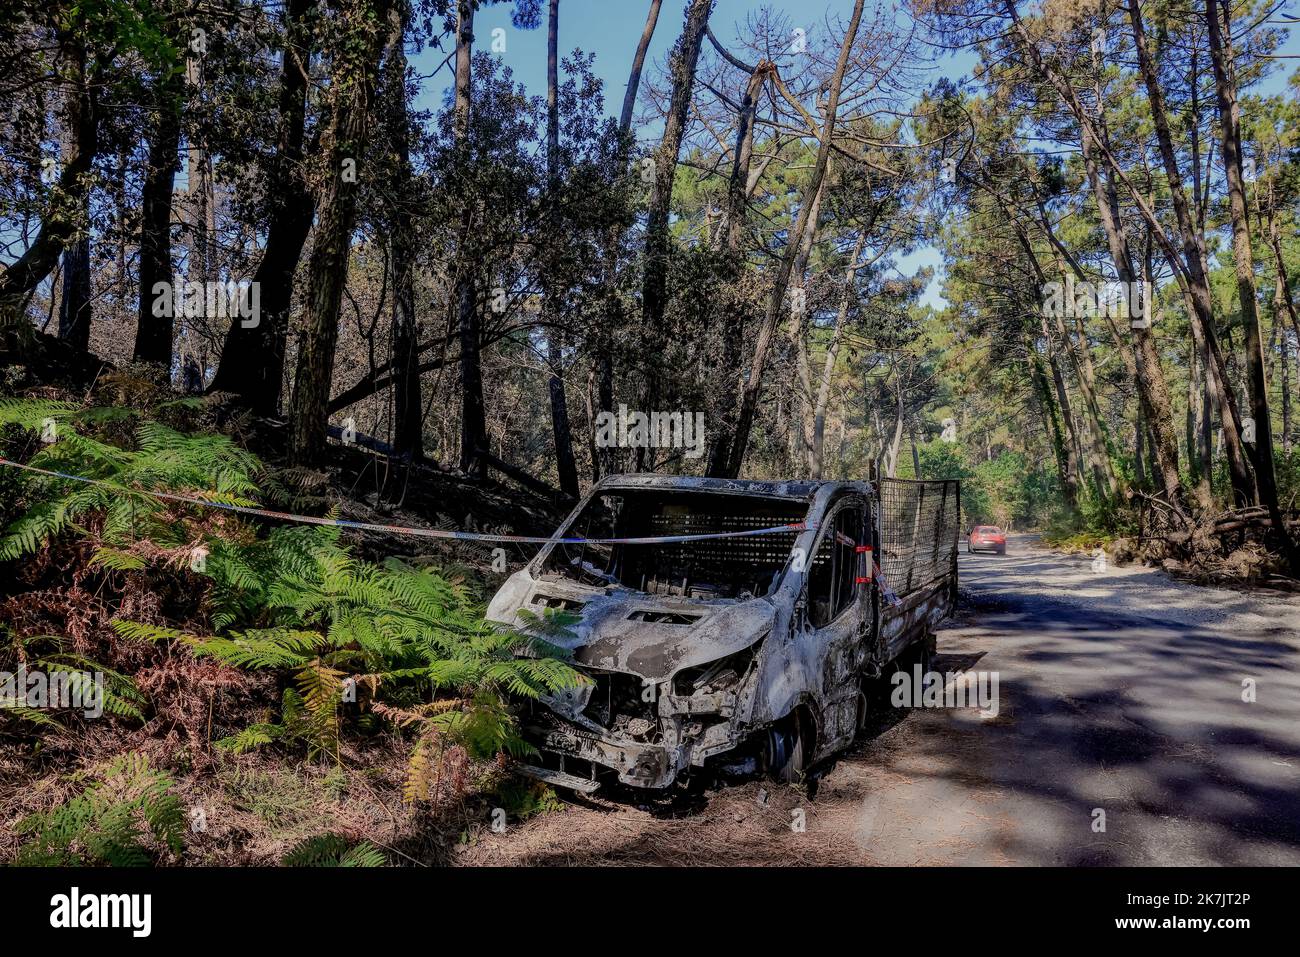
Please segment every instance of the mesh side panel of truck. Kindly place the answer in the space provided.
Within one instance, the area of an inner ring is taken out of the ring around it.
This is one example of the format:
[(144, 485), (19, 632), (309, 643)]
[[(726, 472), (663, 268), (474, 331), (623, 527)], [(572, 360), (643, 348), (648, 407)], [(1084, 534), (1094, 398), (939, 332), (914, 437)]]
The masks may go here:
[(879, 483), (880, 563), (886, 582), (900, 597), (951, 574), (956, 554), (959, 530), (959, 480), (921, 480), (882, 479)]

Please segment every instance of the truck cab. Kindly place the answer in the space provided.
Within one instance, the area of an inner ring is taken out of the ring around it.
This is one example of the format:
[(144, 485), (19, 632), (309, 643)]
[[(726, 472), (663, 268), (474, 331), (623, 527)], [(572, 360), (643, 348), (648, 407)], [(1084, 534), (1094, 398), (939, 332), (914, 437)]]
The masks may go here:
[[(895, 515), (882, 538), (882, 483), (830, 481), (765, 482), (637, 474), (609, 477), (594, 486), (533, 560), (507, 580), (489, 605), (488, 619), (519, 628), (531, 617), (562, 614), (566, 625), (548, 639), (561, 646), (588, 681), (537, 703), (521, 723), (540, 756), (522, 772), (577, 791), (593, 791), (609, 778), (637, 788), (664, 790), (709, 765), (796, 781), (815, 762), (850, 744), (867, 711), (866, 685), (910, 646), (925, 640), (955, 598), (955, 563), (959, 508), (956, 483), (908, 483), (931, 493), (925, 514), (915, 507), (905, 523)], [(891, 572), (907, 585), (902, 594), (886, 580)], [(907, 543), (893, 541), (900, 529), (907, 533)], [(936, 506), (944, 524), (932, 528)]]

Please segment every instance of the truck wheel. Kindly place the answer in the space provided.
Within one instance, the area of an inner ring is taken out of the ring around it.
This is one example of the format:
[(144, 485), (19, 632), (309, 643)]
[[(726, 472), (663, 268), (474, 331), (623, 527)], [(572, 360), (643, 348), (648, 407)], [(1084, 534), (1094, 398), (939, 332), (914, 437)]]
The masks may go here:
[(871, 721), (872, 708), (870, 698), (867, 693), (865, 681), (858, 692), (856, 702), (856, 716), (854, 734), (855, 739), (866, 730)]
[(768, 775), (771, 779), (785, 783), (798, 783), (803, 779), (807, 768), (808, 751), (805, 742), (806, 736), (797, 711), (786, 719), (771, 727), (768, 732), (765, 760)]

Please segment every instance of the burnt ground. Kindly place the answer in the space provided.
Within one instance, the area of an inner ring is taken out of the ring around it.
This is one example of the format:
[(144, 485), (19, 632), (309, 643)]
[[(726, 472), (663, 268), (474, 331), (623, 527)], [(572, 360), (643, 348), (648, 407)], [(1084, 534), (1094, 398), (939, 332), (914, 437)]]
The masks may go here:
[[(1005, 557), (961, 554), (963, 601), (958, 616), (940, 632), (937, 671), (997, 671), (1000, 713), (988, 718), (973, 710), (919, 710), (888, 714), (823, 774), (813, 799), (798, 789), (754, 781), (710, 791), (697, 801), (649, 808), (604, 800), (576, 801), (499, 833), (476, 827), (454, 857), (463, 864), (650, 864), (1129, 865), (1300, 864), (1300, 600), (1196, 587), (1143, 567), (1093, 571), (1089, 557), (1054, 554), (1018, 536)], [(1252, 679), (1257, 700), (1243, 702), (1243, 680)], [(1097, 830), (1098, 810), (1105, 812), (1105, 831)]]

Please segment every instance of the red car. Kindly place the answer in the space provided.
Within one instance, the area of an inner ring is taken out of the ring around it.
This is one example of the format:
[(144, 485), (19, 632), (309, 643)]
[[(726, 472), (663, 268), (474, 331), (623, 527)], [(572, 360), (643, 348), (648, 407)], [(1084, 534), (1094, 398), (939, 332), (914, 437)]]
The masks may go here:
[(984, 550), (989, 550), (1001, 555), (1006, 554), (1006, 538), (1001, 529), (995, 526), (979, 525), (973, 528), (968, 539), (968, 553)]

